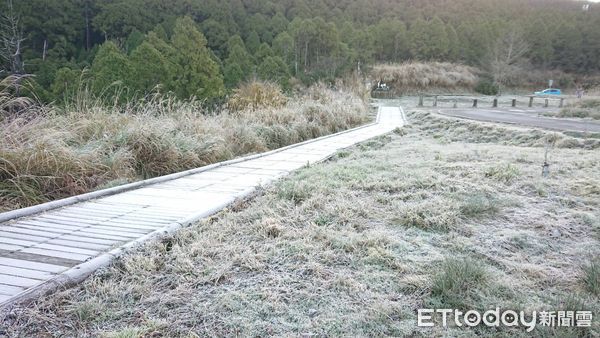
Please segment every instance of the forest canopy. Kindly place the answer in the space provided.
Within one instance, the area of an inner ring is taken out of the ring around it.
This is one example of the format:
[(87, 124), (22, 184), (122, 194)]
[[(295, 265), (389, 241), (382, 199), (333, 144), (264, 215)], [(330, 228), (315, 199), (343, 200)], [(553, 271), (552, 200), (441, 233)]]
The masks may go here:
[(0, 78), (13, 74), (33, 74), (36, 95), (44, 101), (60, 100), (76, 91), (83, 78), (98, 95), (118, 95), (125, 99), (156, 90), (170, 91), (183, 100), (192, 97), (207, 99), (222, 97), (228, 90), (253, 77), (277, 82), (286, 89), (292, 77), (306, 83), (324, 79), (332, 79), (350, 71), (377, 63), (413, 60), (455, 62), (477, 67), (493, 74), (494, 80), (510, 82), (509, 66), (518, 63), (522, 67), (582, 74), (597, 73), (600, 69), (600, 6), (583, 9), (582, 2), (559, 0), (291, 0), (34, 0), (22, 1), (0, 0), (1, 25), (0, 38)]

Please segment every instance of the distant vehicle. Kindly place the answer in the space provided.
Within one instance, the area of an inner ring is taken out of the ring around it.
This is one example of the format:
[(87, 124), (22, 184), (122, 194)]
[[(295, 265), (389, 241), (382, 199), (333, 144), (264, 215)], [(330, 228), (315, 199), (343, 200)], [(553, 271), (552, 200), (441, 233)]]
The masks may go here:
[(552, 95), (562, 95), (562, 93), (560, 89), (549, 88), (542, 91), (538, 91), (533, 94), (541, 96)]

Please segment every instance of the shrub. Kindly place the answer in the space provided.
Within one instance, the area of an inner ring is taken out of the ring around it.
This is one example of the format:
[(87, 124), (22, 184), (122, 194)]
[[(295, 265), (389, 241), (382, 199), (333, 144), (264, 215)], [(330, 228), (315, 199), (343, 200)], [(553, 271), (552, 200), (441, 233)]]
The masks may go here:
[(488, 79), (482, 79), (477, 82), (477, 83), (474, 89), (476, 92), (485, 95), (497, 95), (499, 92), (499, 86), (492, 81)]

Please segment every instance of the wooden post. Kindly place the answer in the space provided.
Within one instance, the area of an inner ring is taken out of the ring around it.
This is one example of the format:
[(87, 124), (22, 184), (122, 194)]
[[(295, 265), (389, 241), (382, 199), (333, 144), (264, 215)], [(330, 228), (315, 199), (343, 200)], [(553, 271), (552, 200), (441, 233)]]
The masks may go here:
[(534, 98), (533, 96), (530, 96), (529, 101), (528, 107), (532, 107), (533, 106), (533, 102)]
[(496, 98), (494, 98), (492, 107), (495, 108), (498, 106), (498, 99)]
[(560, 99), (559, 108), (562, 108), (564, 105), (564, 100), (566, 99), (562, 98)]
[(516, 107), (516, 104), (517, 100), (516, 99), (512, 99), (512, 107)]
[(544, 106), (546, 109), (549, 105), (549, 100), (547, 97), (545, 100)]
[(437, 107), (438, 100), (438, 96), (437, 95), (435, 96), (434, 97), (433, 107)]
[(420, 95), (419, 97), (419, 101), (418, 105), (419, 107), (423, 107), (423, 95)]
[(478, 99), (473, 99), (473, 107), (476, 108), (478, 104)]

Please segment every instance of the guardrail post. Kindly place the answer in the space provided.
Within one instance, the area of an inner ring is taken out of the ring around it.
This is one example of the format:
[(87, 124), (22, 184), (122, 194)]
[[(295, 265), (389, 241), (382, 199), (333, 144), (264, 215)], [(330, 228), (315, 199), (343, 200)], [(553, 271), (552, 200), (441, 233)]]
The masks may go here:
[(562, 108), (564, 104), (564, 100), (566, 99), (562, 98), (560, 99), (559, 108)]
[(419, 101), (418, 105), (419, 107), (423, 107), (423, 95), (420, 95), (419, 97)]
[(544, 106), (546, 109), (549, 105), (549, 100), (547, 97), (545, 100)]
[(532, 107), (533, 106), (533, 102), (534, 98), (533, 96), (530, 96), (529, 101), (528, 107)]
[(478, 99), (473, 99), (473, 107), (476, 108), (478, 104)]
[(493, 102), (492, 107), (495, 108), (498, 106), (498, 99), (496, 98), (494, 98)]
[(516, 104), (517, 100), (516, 99), (512, 99), (512, 107), (516, 107)]
[(438, 96), (437, 95), (435, 96), (434, 97), (433, 107), (437, 107), (438, 100)]

